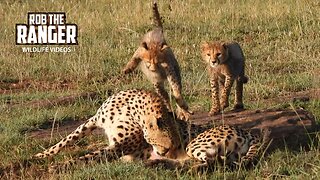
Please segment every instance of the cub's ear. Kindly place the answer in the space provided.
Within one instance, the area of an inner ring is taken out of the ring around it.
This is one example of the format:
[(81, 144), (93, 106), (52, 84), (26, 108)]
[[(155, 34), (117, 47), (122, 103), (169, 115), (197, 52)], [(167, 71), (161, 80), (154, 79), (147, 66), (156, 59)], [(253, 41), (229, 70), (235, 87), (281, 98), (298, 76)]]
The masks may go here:
[(148, 50), (148, 47), (146, 42), (142, 42), (141, 45), (144, 49)]
[(226, 49), (228, 48), (228, 46), (226, 42), (223, 42), (221, 43), (223, 48)]
[(203, 41), (200, 43), (200, 47), (201, 51), (202, 51), (209, 46), (209, 43), (205, 41)]
[(170, 47), (165, 43), (163, 43), (161, 47), (161, 51), (163, 51), (168, 48)]

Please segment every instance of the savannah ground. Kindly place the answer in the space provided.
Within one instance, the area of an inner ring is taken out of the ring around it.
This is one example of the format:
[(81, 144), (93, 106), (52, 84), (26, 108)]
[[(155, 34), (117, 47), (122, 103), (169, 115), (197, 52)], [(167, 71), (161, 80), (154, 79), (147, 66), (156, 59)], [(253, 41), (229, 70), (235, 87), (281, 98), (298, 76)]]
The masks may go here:
[[(31, 162), (26, 165), (24, 160), (48, 147), (66, 135), (64, 131), (51, 131), (53, 122), (58, 122), (62, 125), (76, 124), (77, 122), (93, 115), (104, 99), (114, 92), (130, 88), (139, 88), (152, 89), (151, 85), (140, 72), (136, 71), (130, 76), (121, 75), (121, 70), (135, 51), (143, 34), (152, 28), (151, 19), (151, 1), (98, 0), (93, 3), (86, 1), (66, 1), (61, 0), (51, 1), (16, 1), (2, 0), (0, 4), (0, 155), (0, 176), (5, 179), (13, 178), (30, 179), (151, 179), (274, 179), (282, 178), (289, 179), (320, 179), (320, 160), (319, 133), (314, 133), (315, 143), (302, 147), (276, 149), (261, 160), (256, 167), (248, 170), (240, 169), (232, 171), (220, 168), (214, 172), (201, 174), (157, 169), (145, 168), (141, 162), (131, 163), (115, 162), (86, 165), (78, 165), (68, 172), (48, 173), (47, 168), (50, 163), (59, 162), (84, 153), (103, 145), (103, 135), (89, 136), (53, 159), (42, 162)], [(314, 96), (308, 101), (288, 102), (280, 98), (320, 89), (320, 2), (312, 0), (248, 0), (240, 1), (230, 0), (198, 1), (194, 0), (178, 1), (158, 1), (160, 12), (163, 17), (167, 42), (172, 48), (180, 64), (183, 82), (184, 94), (192, 110), (197, 111), (208, 111), (210, 107), (210, 96), (209, 83), (205, 69), (205, 65), (201, 60), (199, 47), (200, 41), (218, 39), (239, 41), (246, 55), (246, 73), (249, 78), (249, 83), (245, 85), (244, 101), (247, 109), (259, 109), (276, 107), (295, 108), (303, 108), (311, 112), (319, 124), (320, 112), (320, 97)], [(79, 46), (74, 46), (75, 51), (68, 53), (23, 53), (20, 46), (15, 46), (15, 23), (26, 23), (27, 12), (48, 12), (66, 12), (67, 22), (77, 24), (79, 28)], [(78, 98), (70, 104), (43, 108), (31, 107), (29, 102), (46, 100), (89, 91), (97, 92), (98, 96), (91, 98)], [(40, 129), (48, 129), (50, 135), (31, 135)]]

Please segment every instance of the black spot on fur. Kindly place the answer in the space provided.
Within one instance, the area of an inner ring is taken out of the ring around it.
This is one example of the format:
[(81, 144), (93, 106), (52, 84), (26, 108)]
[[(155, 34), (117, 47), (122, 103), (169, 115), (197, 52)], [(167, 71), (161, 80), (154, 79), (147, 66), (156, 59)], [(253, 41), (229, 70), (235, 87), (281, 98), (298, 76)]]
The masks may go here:
[(228, 140), (231, 140), (232, 137), (229, 135), (227, 137)]
[(125, 136), (121, 133), (118, 133), (118, 136), (121, 138)]
[(123, 125), (119, 125), (118, 127), (117, 125), (117, 128), (122, 129), (125, 127)]

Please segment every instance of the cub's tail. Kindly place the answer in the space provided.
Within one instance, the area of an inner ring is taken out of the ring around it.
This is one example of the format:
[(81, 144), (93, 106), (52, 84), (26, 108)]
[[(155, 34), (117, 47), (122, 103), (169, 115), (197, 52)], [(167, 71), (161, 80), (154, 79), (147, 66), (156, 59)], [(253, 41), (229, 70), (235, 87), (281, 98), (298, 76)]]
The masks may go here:
[(84, 123), (82, 124), (75, 130), (71, 133), (65, 138), (63, 139), (55, 145), (46, 150), (41, 153), (34, 155), (34, 158), (44, 158), (55, 155), (55, 154), (59, 153), (62, 148), (68, 145), (73, 143), (77, 140), (89, 134), (95, 129), (97, 128), (96, 123), (97, 118), (94, 116), (93, 116)]
[(154, 23), (155, 27), (158, 27), (162, 29), (163, 28), (160, 14), (159, 14), (157, 2), (155, 1), (154, 1), (152, 9), (153, 11), (153, 15)]

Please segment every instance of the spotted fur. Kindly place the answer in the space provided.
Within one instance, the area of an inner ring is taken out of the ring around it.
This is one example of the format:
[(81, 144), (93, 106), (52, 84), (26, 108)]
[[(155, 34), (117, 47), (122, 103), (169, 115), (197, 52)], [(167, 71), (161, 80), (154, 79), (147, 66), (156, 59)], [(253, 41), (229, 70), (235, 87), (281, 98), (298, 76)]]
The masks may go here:
[(230, 94), (231, 88), (235, 80), (236, 82), (236, 91), (235, 96), (234, 109), (243, 109), (243, 84), (247, 83), (248, 79), (244, 73), (245, 59), (241, 48), (239, 44), (235, 42), (226, 43), (217, 41), (215, 42), (203, 42), (201, 45), (201, 52), (202, 58), (207, 64), (210, 81), (212, 92), (211, 99), (212, 97), (212, 106), (210, 112), (211, 116), (217, 114), (222, 110), (229, 106), (228, 98)]
[(206, 164), (219, 160), (225, 160), (229, 164), (235, 162), (247, 161), (248, 162), (253, 160), (256, 156), (258, 152), (259, 147), (261, 146), (260, 142), (261, 138), (258, 136), (252, 135), (250, 132), (237, 128), (230, 126), (225, 125), (212, 128), (200, 134), (194, 139), (189, 143), (186, 149), (188, 155), (193, 158), (197, 159), (197, 160)]
[(165, 157), (146, 161), (146, 166), (156, 166), (160, 164), (164, 164), (171, 169), (180, 168), (188, 168), (197, 169), (201, 167), (207, 167), (219, 163), (223, 163), (229, 165), (235, 165), (241, 163), (247, 164), (255, 159), (268, 140), (270, 131), (265, 131), (262, 136), (253, 135), (248, 131), (231, 126), (223, 125), (215, 127), (194, 125), (186, 125), (184, 122), (177, 120), (180, 127), (181, 139), (183, 139), (181, 147), (180, 151), (175, 150), (176, 154), (173, 157), (174, 152), (167, 153)]
[(167, 92), (164, 87), (164, 83), (167, 79), (172, 90), (173, 94), (177, 104), (177, 113), (179, 118), (187, 120), (192, 113), (189, 109), (187, 104), (182, 95), (182, 86), (181, 81), (180, 68), (172, 50), (168, 45), (164, 37), (162, 24), (161, 19), (156, 2), (154, 2), (153, 7), (154, 20), (155, 28), (144, 35), (144, 36), (139, 47), (134, 54), (123, 70), (125, 74), (131, 73), (133, 71), (139, 66), (141, 71), (145, 74), (148, 79), (152, 82), (156, 92), (162, 97), (168, 109), (172, 112), (172, 108), (170, 104), (169, 94)]
[(122, 91), (110, 97), (104, 102), (95, 115), (77, 128), (70, 134), (55, 145), (44, 151), (35, 155), (36, 158), (43, 158), (55, 155), (62, 150), (62, 148), (73, 143), (81, 138), (90, 134), (95, 128), (103, 128), (109, 142), (108, 146), (99, 150), (90, 153), (84, 156), (79, 158), (79, 160), (87, 160), (104, 157), (108, 160), (116, 159), (123, 156), (130, 157), (130, 159), (145, 159), (149, 157), (152, 150), (161, 155), (165, 155), (170, 149), (176, 149), (180, 142), (175, 123), (174, 122), (172, 114), (169, 113), (161, 98), (157, 95), (147, 91), (139, 90), (129, 90), (125, 91)]

